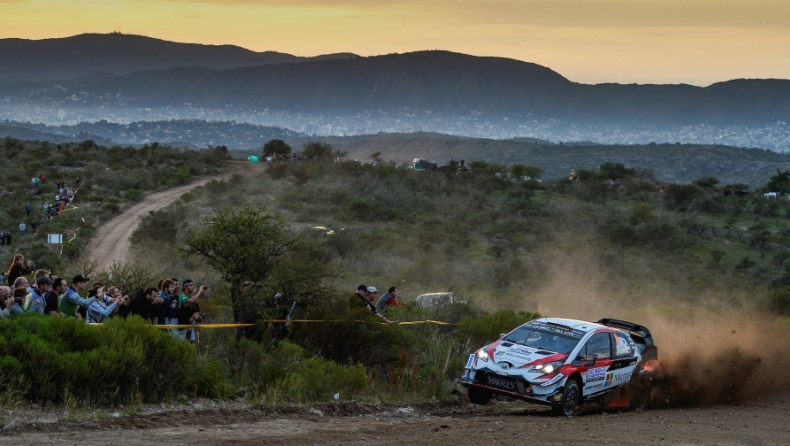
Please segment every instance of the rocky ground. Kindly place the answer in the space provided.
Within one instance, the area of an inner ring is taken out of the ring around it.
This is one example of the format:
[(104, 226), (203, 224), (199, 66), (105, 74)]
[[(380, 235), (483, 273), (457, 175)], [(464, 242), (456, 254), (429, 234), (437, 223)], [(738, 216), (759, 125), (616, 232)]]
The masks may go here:
[(116, 445), (120, 444), (151, 445), (209, 445), (224, 444), (236, 446), (266, 444), (359, 444), (382, 445), (418, 444), (443, 445), (505, 444), (573, 445), (578, 444), (701, 445), (790, 445), (790, 394), (767, 397), (739, 405), (629, 412), (612, 409), (581, 410), (573, 418), (555, 417), (546, 408), (519, 402), (499, 401), (483, 407), (469, 405), (463, 401), (401, 405), (383, 405), (352, 403), (338, 403), (299, 407), (249, 406), (237, 403), (232, 405), (206, 400), (187, 405), (171, 406), (149, 406), (133, 413), (124, 408), (92, 412), (47, 412), (33, 408), (4, 411), (5, 428), (0, 435), (0, 445)]

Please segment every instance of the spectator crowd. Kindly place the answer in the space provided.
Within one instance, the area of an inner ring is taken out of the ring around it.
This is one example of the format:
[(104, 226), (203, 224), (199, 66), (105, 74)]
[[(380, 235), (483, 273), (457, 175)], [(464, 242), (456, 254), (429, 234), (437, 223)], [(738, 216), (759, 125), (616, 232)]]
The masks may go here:
[[(0, 320), (31, 312), (56, 317), (74, 317), (90, 323), (101, 323), (110, 318), (137, 315), (158, 325), (192, 325), (202, 323), (204, 316), (200, 311), (198, 300), (208, 287), (198, 286), (190, 279), (180, 281), (175, 278), (164, 278), (159, 280), (157, 287), (137, 290), (132, 298), (117, 286), (110, 286), (97, 282), (92, 283), (88, 278), (81, 274), (76, 275), (69, 281), (47, 270), (37, 269), (31, 284), (25, 276), (33, 272), (35, 265), (31, 262), (25, 262), (24, 255), (16, 254), (5, 275), (9, 285), (0, 286)], [(175, 327), (169, 330), (173, 335), (194, 342), (196, 338), (195, 329)]]

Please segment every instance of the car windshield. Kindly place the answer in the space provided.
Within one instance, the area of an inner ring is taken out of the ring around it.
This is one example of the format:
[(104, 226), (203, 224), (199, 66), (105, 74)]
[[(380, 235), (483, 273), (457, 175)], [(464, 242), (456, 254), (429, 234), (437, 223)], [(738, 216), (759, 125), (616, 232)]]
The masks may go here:
[(522, 326), (507, 335), (504, 340), (529, 347), (560, 353), (570, 354), (580, 339), (574, 337), (565, 335), (550, 331), (527, 326)]

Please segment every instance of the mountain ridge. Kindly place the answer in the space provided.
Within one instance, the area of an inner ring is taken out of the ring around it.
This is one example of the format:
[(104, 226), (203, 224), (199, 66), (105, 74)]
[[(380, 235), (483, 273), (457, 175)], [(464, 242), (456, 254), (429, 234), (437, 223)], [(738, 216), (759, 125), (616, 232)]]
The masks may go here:
[(216, 69), (228, 69), (246, 66), (302, 62), (307, 61), (359, 57), (350, 53), (339, 53), (307, 57), (302, 57), (274, 51), (257, 52), (233, 45), (211, 45), (175, 42), (144, 36), (116, 33), (105, 34), (87, 33), (68, 37), (36, 40), (14, 38), (0, 39), (0, 58), (15, 69), (0, 71), (0, 82), (37, 81), (50, 81), (77, 78), (94, 71), (112, 74), (124, 74), (164, 67), (199, 66)]

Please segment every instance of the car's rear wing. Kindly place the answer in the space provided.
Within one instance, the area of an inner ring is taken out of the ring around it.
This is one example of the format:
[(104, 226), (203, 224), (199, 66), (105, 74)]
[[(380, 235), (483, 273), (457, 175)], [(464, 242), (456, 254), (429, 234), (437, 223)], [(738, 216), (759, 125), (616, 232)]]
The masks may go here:
[(650, 331), (644, 326), (625, 321), (609, 318), (605, 318), (597, 321), (598, 324), (627, 331), (635, 342), (640, 345), (640, 348), (643, 359), (657, 359), (657, 348), (654, 344)]

